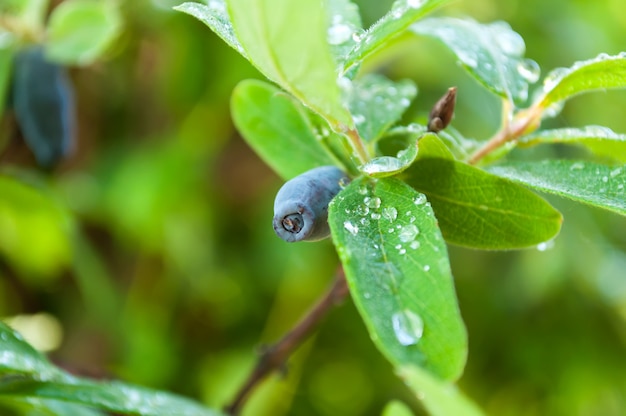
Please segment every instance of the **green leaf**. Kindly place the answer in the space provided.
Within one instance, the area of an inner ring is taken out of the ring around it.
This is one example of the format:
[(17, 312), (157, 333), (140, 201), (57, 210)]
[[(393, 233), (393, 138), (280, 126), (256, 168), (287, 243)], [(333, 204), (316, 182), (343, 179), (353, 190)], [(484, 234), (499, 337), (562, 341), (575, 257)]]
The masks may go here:
[(483, 249), (514, 249), (532, 246), (554, 238), (559, 232), (562, 220), (561, 214), (539, 196), (521, 186), (463, 163), (439, 158), (420, 158), (401, 175), (408, 184), (427, 195), (436, 215), (444, 237), (449, 243)]
[(437, 226), (437, 222), (429, 205), (425, 203), (425, 197), (397, 179), (387, 178), (375, 180), (363, 178), (354, 181), (335, 198), (329, 207), (329, 220), (333, 241), (340, 256), (353, 299), (377, 347), (395, 366), (418, 364), (437, 377), (444, 379), (455, 379), (462, 373), (467, 351), (466, 332), (459, 312), (445, 244)]
[(468, 399), (459, 391), (457, 387), (450, 383), (440, 381), (418, 367), (412, 365), (408, 365), (399, 369), (398, 374), (416, 394), (428, 411), (431, 416), (448, 416), (452, 415), (473, 416), (483, 416), (484, 414), (475, 404)]
[(527, 100), (529, 83), (535, 83), (539, 77), (539, 68), (535, 61), (523, 58), (525, 51), (525, 44), (523, 38), (510, 27), (507, 23), (500, 21), (489, 24), (482, 24), (469, 19), (446, 18), (429, 18), (413, 25), (411, 29), (418, 34), (432, 37), (439, 40), (455, 54), (464, 68), (485, 87), (494, 93), (515, 102), (523, 102)]
[(354, 125), (349, 113), (343, 106), (337, 81), (336, 67), (327, 40), (328, 17), (321, 1), (317, 0), (231, 0), (226, 3), (236, 35), (251, 61), (265, 76), (289, 92), (314, 111), (328, 119), (336, 130), (344, 130)]
[(327, 0), (328, 15), (330, 19), (327, 31), (327, 40), (331, 47), (331, 50), (336, 62), (342, 62), (345, 57), (356, 45), (359, 34), (363, 31), (361, 19), (358, 6), (350, 0)]
[(243, 48), (236, 37), (232, 23), (226, 9), (226, 4), (224, 0), (212, 0), (207, 5), (198, 3), (187, 2), (173, 8), (176, 10), (183, 12), (196, 18), (206, 25), (223, 40), (234, 49), (247, 59), (249, 59)]
[(587, 204), (612, 211), (622, 215), (626, 215), (626, 165), (613, 167), (596, 163), (588, 162), (564, 160), (549, 160), (540, 162), (513, 162), (488, 168), (492, 173), (524, 184), (543, 192), (554, 194)]
[(548, 130), (542, 130), (530, 135), (518, 139), (518, 146), (525, 147), (548, 143), (578, 143), (583, 145), (596, 154), (600, 156), (617, 160), (622, 162), (626, 162), (626, 134), (620, 134), (616, 133), (607, 127), (599, 126), (587, 126), (582, 128), (567, 128)]
[(557, 115), (560, 110), (563, 101), (585, 92), (618, 88), (626, 88), (626, 52), (613, 56), (602, 54), (593, 59), (577, 62), (571, 68), (557, 68), (546, 76), (543, 87), (543, 95), (539, 97), (537, 105), (546, 110), (543, 115), (549, 117)]
[(30, 32), (30, 35), (36, 35), (43, 29), (45, 18), (50, 1), (48, 0), (3, 0), (0, 6), (0, 11), (6, 10), (18, 18), (20, 26)]
[(24, 340), (22, 336), (4, 323), (0, 321), (0, 375), (30, 375), (35, 376), (43, 380), (47, 380), (62, 377), (61, 372), (55, 367), (40, 353), (27, 343)]
[(382, 156), (373, 158), (359, 168), (361, 172), (371, 177), (383, 177), (394, 176), (408, 168), (417, 157), (419, 148), (417, 142), (423, 133), (419, 132), (415, 133), (409, 132), (403, 129), (398, 129), (395, 134), (401, 133), (403, 135), (409, 134), (409, 138), (407, 147), (402, 149), (394, 156)]
[(48, 34), (47, 53), (50, 59), (60, 63), (85, 65), (91, 63), (102, 56), (102, 55), (121, 31), (122, 21), (117, 7), (114, 2), (103, 2), (88, 0), (68, 0), (63, 2), (52, 11), (48, 27)]
[(68, 376), (64, 381), (42, 381), (34, 379), (12, 379), (0, 384), (0, 395), (19, 397), (58, 400), (80, 404), (120, 414), (150, 416), (169, 416), (174, 415), (187, 416), (219, 416), (220, 412), (206, 408), (190, 400), (167, 393), (130, 385), (118, 382), (95, 382)]
[(185, 398), (166, 393), (118, 382), (98, 382), (72, 376), (53, 366), (43, 355), (32, 348), (20, 335), (5, 324), (0, 321), (0, 375), (5, 375), (0, 380), (0, 397), (17, 399), (26, 398), (38, 400), (45, 399), (56, 400), (84, 405), (116, 413), (149, 416), (189, 415), (208, 416), (216, 416), (221, 414)]
[(417, 94), (417, 89), (414, 83), (409, 80), (394, 82), (381, 75), (369, 74), (353, 82), (348, 97), (350, 110), (360, 136), (366, 141), (374, 141), (383, 135), (390, 126), (399, 120)]
[[(0, 175), (0, 246), (0, 254), (18, 270), (27, 274), (42, 278), (51, 278), (59, 274), (70, 262), (72, 256), (71, 245), (69, 237), (71, 229), (70, 220), (67, 214), (58, 203), (33, 187), (24, 184), (9, 177)], [(39, 238), (31, 238), (35, 235)]]
[(414, 415), (410, 408), (405, 404), (397, 400), (393, 400), (386, 405), (381, 415), (382, 416), (412, 416)]
[(277, 88), (265, 82), (254, 80), (247, 80), (239, 83), (233, 92), (231, 99), (231, 113), (236, 126), (248, 143), (262, 159), (284, 179), (289, 179), (317, 166), (335, 164), (331, 157), (314, 134), (305, 114), (306, 109), (291, 97)]
[(391, 10), (375, 23), (364, 33), (359, 37), (359, 41), (346, 58), (344, 64), (344, 73), (349, 71), (353, 66), (357, 65), (367, 57), (391, 39), (405, 31), (410, 25), (431, 12), (449, 2), (449, 0), (396, 0), (393, 4)]

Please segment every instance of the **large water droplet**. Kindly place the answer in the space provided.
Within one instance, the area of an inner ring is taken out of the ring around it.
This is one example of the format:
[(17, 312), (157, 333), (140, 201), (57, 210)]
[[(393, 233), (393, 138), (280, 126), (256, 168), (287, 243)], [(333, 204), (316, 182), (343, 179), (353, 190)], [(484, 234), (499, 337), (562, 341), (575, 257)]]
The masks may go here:
[(353, 235), (357, 235), (359, 231), (359, 227), (349, 221), (345, 221), (343, 224), (345, 229), (351, 233)]
[(397, 340), (401, 345), (408, 346), (417, 344), (423, 336), (424, 327), (424, 323), (421, 317), (409, 309), (405, 309), (392, 315), (392, 327)]
[(394, 157), (386, 156), (377, 157), (368, 162), (360, 168), (366, 174), (370, 175), (384, 173), (392, 173), (401, 170), (403, 166), (403, 162), (399, 159)]
[(525, 50), (525, 46), (523, 38), (511, 28), (509, 24), (505, 22), (500, 21), (490, 24), (489, 26), (494, 38), (504, 53), (511, 56), (520, 56), (524, 54)]
[(399, 238), (401, 242), (410, 242), (414, 240), (416, 240), (415, 239), (419, 233), (419, 229), (414, 224), (410, 224), (403, 227), (402, 228), (399, 233)]
[(334, 24), (328, 28), (327, 36), (327, 40), (329, 44), (334, 45), (338, 45), (346, 42), (352, 38), (352, 31), (351, 27), (342, 23)]
[(397, 218), (397, 209), (394, 207), (387, 207), (383, 208), (382, 213), (383, 217), (392, 222), (396, 220)]
[(529, 83), (533, 83), (537, 82), (540, 76), (541, 71), (539, 65), (534, 60), (530, 59), (524, 59), (518, 63), (517, 68), (518, 73)]
[(365, 197), (363, 203), (370, 208), (374, 209), (378, 209), (381, 205), (381, 199), (378, 197), (372, 197), (374, 198), (369, 197)]
[(415, 197), (413, 201), (415, 205), (420, 205), (424, 204), (427, 200), (426, 196), (424, 194), (420, 194), (416, 197)]
[(548, 240), (550, 241), (543, 242), (537, 245), (537, 250), (541, 252), (544, 252), (553, 248), (554, 246), (554, 240)]

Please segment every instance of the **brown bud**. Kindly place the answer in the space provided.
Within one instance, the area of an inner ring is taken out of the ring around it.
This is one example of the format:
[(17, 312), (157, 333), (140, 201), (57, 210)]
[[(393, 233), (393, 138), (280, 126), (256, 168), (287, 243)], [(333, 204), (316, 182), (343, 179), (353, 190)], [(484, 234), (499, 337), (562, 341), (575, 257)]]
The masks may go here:
[(428, 126), (428, 131), (436, 133), (447, 127), (451, 121), (454, 111), (457, 87), (451, 87), (437, 102), (433, 107), (429, 115)]

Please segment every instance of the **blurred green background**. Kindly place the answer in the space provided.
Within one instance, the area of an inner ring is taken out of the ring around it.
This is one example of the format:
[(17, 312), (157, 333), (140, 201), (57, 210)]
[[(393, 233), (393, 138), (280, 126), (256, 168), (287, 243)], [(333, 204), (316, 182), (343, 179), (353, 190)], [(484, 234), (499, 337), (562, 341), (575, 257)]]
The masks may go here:
[[(298, 319), (331, 282), (338, 262), (330, 241), (289, 245), (276, 237), (271, 226), (273, 196), (282, 183), (241, 140), (229, 116), (229, 94), (239, 80), (260, 76), (248, 63), (199, 22), (170, 8), (180, 2), (168, 0), (137, 0), (123, 4), (125, 30), (105, 61), (71, 71), (78, 102), (78, 146), (73, 156), (51, 175), (37, 173), (31, 154), (15, 139), (0, 155), (0, 170), (35, 186), (41, 193), (14, 192), (24, 204), (19, 210), (1, 212), (0, 239), (0, 314), (28, 333), (28, 327), (56, 363), (76, 373), (93, 377), (116, 378), (190, 396), (216, 407), (227, 403), (252, 367), (259, 347), (279, 339)], [(449, 247), (457, 291), (470, 339), (469, 361), (460, 387), (491, 415), (622, 415), (626, 413), (626, 219), (557, 199), (549, 199), (564, 213), (565, 221), (560, 237), (546, 247), (516, 252), (485, 252)], [(317, 334), (292, 358), (286, 375), (274, 375), (256, 391), (245, 410), (245, 415), (378, 415), (390, 399), (404, 400), (420, 415), (420, 406), (372, 345), (353, 305), (349, 301), (332, 311)], [(544, 72), (604, 53), (614, 54), (626, 50), (626, 17), (624, 0), (542, 0), (518, 1), (477, 0), (456, 2), (439, 13), (470, 16), (482, 22), (505, 20), (526, 39), (528, 57), (537, 60)], [(453, 125), (467, 136), (486, 140), (499, 125), (499, 103), (459, 68), (450, 53), (433, 41), (407, 35), (395, 41), (363, 66), (364, 71), (379, 71), (394, 79), (412, 78), (421, 90), (407, 118), (425, 112), (448, 87), (458, 85), (458, 104)], [(543, 125), (549, 127), (601, 124), (626, 134), (626, 92), (609, 92), (578, 97), (567, 104), (563, 113)], [(370, 24), (390, 8), (391, 0), (358, 0), (365, 23)], [(564, 147), (546, 147), (512, 154), (512, 158), (569, 155)]]

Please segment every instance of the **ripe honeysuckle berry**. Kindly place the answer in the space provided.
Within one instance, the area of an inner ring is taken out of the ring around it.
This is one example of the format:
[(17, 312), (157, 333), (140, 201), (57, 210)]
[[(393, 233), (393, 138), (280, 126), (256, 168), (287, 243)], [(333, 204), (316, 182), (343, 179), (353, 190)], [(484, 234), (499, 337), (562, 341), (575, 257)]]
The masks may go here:
[(74, 106), (73, 91), (65, 68), (47, 60), (42, 46), (32, 46), (21, 51), (15, 56), (11, 94), (11, 104), (14, 110), (16, 120), (27, 144), (34, 154), (39, 164), (47, 168), (52, 167), (71, 150), (73, 138)]
[(277, 193), (274, 205), (274, 211), (273, 226), (276, 233), (280, 238), (288, 242), (307, 241), (314, 241), (326, 238), (331, 234), (328, 223), (328, 206), (330, 202), (339, 192), (348, 179), (346, 174), (335, 166), (322, 166), (308, 171), (286, 182)]

